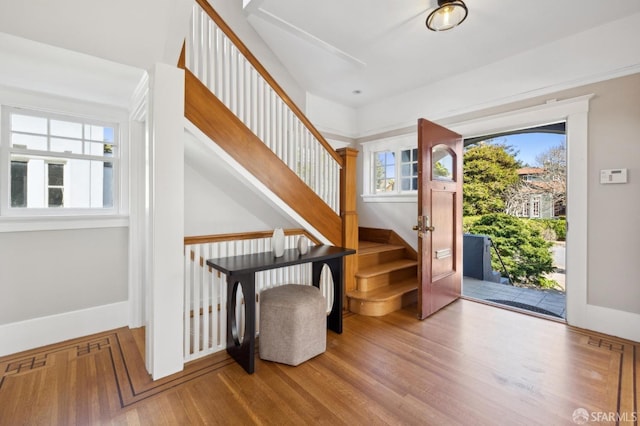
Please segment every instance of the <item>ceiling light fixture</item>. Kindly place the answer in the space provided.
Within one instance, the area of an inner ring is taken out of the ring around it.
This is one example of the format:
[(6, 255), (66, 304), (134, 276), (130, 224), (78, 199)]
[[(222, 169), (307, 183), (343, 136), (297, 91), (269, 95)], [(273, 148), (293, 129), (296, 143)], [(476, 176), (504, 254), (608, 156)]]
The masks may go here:
[(427, 18), (426, 23), (427, 28), (433, 31), (445, 31), (453, 28), (457, 26), (465, 20), (467, 16), (468, 10), (465, 4), (462, 0), (438, 0), (438, 8), (431, 12)]

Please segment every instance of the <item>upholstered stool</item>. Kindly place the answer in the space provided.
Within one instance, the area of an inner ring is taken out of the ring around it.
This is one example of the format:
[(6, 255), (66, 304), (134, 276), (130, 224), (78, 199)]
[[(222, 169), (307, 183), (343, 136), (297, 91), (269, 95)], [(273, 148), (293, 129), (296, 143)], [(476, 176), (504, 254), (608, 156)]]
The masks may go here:
[(326, 351), (326, 305), (325, 300), (318, 288), (308, 285), (289, 284), (268, 289), (261, 292), (260, 297), (260, 318), (259, 353), (261, 359), (287, 364), (295, 366)]

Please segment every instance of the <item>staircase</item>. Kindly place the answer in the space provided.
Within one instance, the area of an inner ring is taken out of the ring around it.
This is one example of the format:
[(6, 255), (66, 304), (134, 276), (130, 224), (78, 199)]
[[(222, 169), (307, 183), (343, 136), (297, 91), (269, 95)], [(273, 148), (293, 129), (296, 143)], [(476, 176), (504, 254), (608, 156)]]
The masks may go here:
[[(206, 0), (195, 0), (192, 11), (191, 26), (178, 64), (185, 72), (185, 117), (207, 137), (225, 152), (234, 165), (252, 175), (272, 193), (273, 202), (288, 206), (296, 215), (296, 220), (322, 242), (352, 248), (357, 242), (357, 215), (355, 209), (355, 162), (357, 151), (345, 147), (337, 153)], [(345, 271), (355, 270), (355, 258), (346, 260)]]
[(392, 231), (372, 228), (359, 228), (358, 270), (355, 275), (355, 290), (347, 292), (349, 310), (362, 315), (371, 316), (382, 316), (417, 302), (417, 252)]

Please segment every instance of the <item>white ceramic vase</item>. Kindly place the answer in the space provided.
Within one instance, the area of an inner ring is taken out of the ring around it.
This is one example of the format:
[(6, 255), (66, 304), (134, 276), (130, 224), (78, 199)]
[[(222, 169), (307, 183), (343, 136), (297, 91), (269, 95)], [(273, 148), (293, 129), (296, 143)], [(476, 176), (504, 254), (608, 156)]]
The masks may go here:
[(279, 257), (283, 256), (284, 252), (284, 247), (285, 239), (284, 232), (282, 228), (276, 228), (273, 233), (272, 240), (272, 249), (275, 257)]
[(302, 236), (298, 238), (297, 247), (300, 255), (305, 255), (308, 251), (308, 243), (306, 237)]

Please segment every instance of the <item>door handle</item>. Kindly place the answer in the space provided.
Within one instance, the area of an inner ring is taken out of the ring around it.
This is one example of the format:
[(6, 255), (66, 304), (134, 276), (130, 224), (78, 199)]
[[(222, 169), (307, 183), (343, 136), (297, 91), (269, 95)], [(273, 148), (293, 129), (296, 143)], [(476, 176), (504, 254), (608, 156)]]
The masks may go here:
[(435, 227), (430, 225), (429, 222), (429, 217), (427, 216), (419, 216), (418, 219), (418, 225), (414, 226), (412, 229), (419, 232), (419, 236), (423, 238), (423, 233), (435, 231)]

